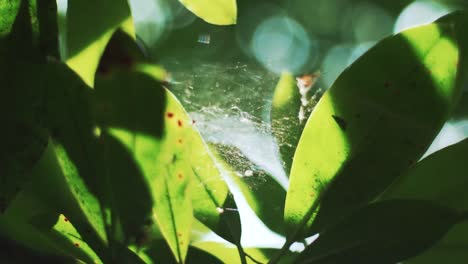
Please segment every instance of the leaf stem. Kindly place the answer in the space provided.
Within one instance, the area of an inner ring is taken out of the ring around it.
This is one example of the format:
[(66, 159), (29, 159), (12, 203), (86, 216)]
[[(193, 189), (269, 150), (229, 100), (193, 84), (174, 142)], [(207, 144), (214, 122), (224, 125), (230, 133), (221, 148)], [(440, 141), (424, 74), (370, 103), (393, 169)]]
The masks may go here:
[(241, 264), (247, 264), (246, 255), (246, 254), (243, 249), (241, 245), (239, 244), (241, 243), (236, 243), (236, 247), (238, 248), (239, 255), (241, 262)]
[(243, 253), (252, 261), (257, 264), (263, 264), (263, 263), (257, 260), (253, 257), (252, 256), (245, 252)]
[(318, 198), (312, 206), (307, 212), (299, 224), (294, 230), (288, 237), (286, 241), (282, 247), (278, 252), (278, 253), (273, 256), (268, 263), (269, 264), (276, 264), (286, 252), (288, 252), (290, 247), (295, 241), (299, 240), (298, 238), (300, 234), (303, 230), (313, 213), (315, 212), (319, 205), (321, 200), (322, 195), (320, 194)]

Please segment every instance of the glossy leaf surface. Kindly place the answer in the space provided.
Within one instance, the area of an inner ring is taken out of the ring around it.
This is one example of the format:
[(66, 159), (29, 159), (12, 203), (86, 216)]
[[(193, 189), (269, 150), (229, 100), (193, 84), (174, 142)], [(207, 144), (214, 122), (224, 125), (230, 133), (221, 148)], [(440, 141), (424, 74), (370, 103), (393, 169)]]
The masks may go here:
[[(460, 93), (461, 87), (457, 80), (457, 72), (459, 53), (453, 18), (443, 21), (415, 28), (385, 39), (375, 46), (348, 68), (343, 73), (321, 99), (308, 121), (297, 148), (292, 168), (290, 186), (286, 202), (285, 217), (288, 224), (294, 229), (302, 228), (304, 221), (308, 221), (306, 229), (310, 226), (312, 219), (316, 219), (311, 231), (316, 232), (368, 202), (381, 192), (403, 171), (415, 163), (435, 137), (452, 110)], [(320, 202), (320, 208), (316, 217), (313, 211)]]

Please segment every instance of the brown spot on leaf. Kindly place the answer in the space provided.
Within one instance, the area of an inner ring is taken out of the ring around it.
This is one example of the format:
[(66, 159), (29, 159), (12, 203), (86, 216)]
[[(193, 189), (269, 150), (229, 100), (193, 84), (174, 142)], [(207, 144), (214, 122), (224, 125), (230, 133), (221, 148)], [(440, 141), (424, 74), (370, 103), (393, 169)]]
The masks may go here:
[(171, 118), (175, 115), (171, 112), (168, 112), (167, 115), (168, 118)]
[(178, 122), (177, 122), (179, 127), (182, 127), (183, 125), (183, 124), (182, 120), (178, 120)]
[(80, 243), (78, 243), (73, 244), (77, 247), (81, 246), (78, 244)]

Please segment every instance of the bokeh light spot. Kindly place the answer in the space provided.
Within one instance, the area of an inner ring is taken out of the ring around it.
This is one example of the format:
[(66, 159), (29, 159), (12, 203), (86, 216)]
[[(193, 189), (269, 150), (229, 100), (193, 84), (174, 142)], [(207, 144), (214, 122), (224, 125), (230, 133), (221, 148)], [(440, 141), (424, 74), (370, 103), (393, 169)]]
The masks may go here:
[(254, 33), (251, 43), (251, 49), (256, 59), (271, 71), (278, 74), (284, 71), (299, 73), (307, 62), (313, 59), (311, 55), (316, 52), (312, 51), (318, 49), (318, 45), (316, 42), (312, 43), (307, 33), (299, 23), (289, 17), (283, 16), (274, 16), (263, 21), (257, 28)]

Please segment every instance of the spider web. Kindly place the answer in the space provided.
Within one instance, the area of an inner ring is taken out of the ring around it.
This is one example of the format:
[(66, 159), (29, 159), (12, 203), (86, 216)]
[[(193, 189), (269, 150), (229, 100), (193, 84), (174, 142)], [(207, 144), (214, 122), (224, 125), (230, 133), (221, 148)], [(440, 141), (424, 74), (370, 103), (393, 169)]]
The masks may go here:
[[(201, 62), (183, 63), (176, 61), (164, 63), (171, 75), (171, 89), (181, 102), (189, 113), (206, 142), (227, 147), (223, 149), (223, 159), (235, 169), (238, 176), (248, 176), (257, 171), (262, 170), (273, 177), (283, 186), (287, 186), (287, 177), (282, 167), (278, 152), (278, 148), (271, 133), (270, 118), (270, 110), (273, 93), (279, 77), (255, 64), (236, 62), (225, 62), (211, 63)], [(287, 128), (283, 128), (279, 136), (287, 136)], [(263, 172), (257, 175), (265, 175)]]

